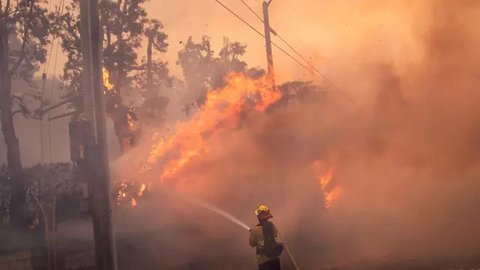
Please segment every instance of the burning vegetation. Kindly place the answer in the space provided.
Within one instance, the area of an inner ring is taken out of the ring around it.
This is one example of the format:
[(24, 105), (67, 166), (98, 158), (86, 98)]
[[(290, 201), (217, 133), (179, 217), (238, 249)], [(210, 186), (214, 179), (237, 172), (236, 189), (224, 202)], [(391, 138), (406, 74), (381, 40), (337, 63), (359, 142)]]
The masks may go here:
[[(231, 73), (225, 79), (225, 86), (220, 89), (216, 89), (208, 93), (205, 103), (192, 117), (190, 121), (178, 125), (174, 134), (168, 137), (159, 138), (154, 136), (154, 144), (151, 148), (146, 165), (142, 165), (141, 175), (147, 175), (152, 178), (151, 170), (160, 171), (158, 178), (149, 180), (149, 186), (156, 183), (173, 185), (189, 181), (187, 176), (197, 163), (203, 162), (202, 157), (208, 156), (212, 150), (210, 145), (209, 138), (225, 130), (241, 129), (242, 122), (251, 112), (264, 112), (272, 105), (280, 101), (283, 96), (282, 92), (271, 88), (269, 80), (265, 77), (254, 79), (245, 74), (239, 73)], [(140, 190), (136, 193), (125, 183), (120, 183), (117, 194), (117, 205), (129, 200), (131, 206), (136, 206), (138, 197), (142, 196), (146, 186), (145, 182), (140, 184)], [(134, 175), (131, 179), (137, 179)]]
[[(261, 204), (269, 205), (279, 229), (289, 244), (302, 269), (475, 269), (480, 266), (478, 209), (480, 164), (478, 145), (480, 114), (479, 68), (480, 42), (477, 22), (480, 17), (480, 5), (474, 1), (427, 0), (423, 1), (309, 1), (305, 9), (317, 21), (296, 28), (299, 34), (315, 39), (318, 52), (310, 60), (331, 76), (300, 75), (297, 69), (275, 56), (276, 81), (281, 84), (273, 88), (264, 70), (249, 67), (244, 57), (257, 58), (251, 46), (263, 49), (263, 43), (249, 42), (249, 56), (246, 44), (225, 39), (217, 54), (209, 37), (203, 36), (198, 42), (181, 31), (172, 31), (172, 41), (180, 47), (175, 53), (182, 78), (174, 78), (160, 54), (168, 51), (167, 36), (160, 21), (148, 17), (142, 1), (99, 1), (103, 39), (103, 90), (107, 116), (120, 146), (119, 159), (111, 160), (114, 206), (114, 222), (117, 229), (123, 269), (249, 269), (253, 267), (253, 252), (247, 247), (245, 232), (257, 222), (252, 210)], [(0, 48), (4, 74), (9, 74), (0, 89), (2, 131), (8, 146), (8, 166), (0, 166), (0, 221), (28, 230), (46, 228), (47, 249), (55, 248), (56, 233), (66, 229), (55, 217), (57, 204), (65, 205), (61, 216), (82, 203), (83, 208), (72, 220), (91, 210), (87, 185), (94, 183), (91, 170), (98, 162), (83, 138), (86, 132), (79, 132), (79, 153), (74, 162), (71, 181), (52, 181), (65, 184), (45, 189), (46, 180), (67, 178), (50, 173), (33, 173), (23, 168), (19, 155), (31, 147), (20, 144), (32, 138), (18, 140), (15, 131), (13, 125), (14, 114), (30, 115), (23, 97), (12, 92), (16, 85), (9, 81), (22, 80), (21, 84), (33, 85), (33, 75), (48, 53), (49, 34), (60, 36), (67, 59), (62, 78), (68, 99), (75, 111), (68, 114), (76, 124), (85, 124), (79, 95), (82, 91), (82, 65), (79, 0), (50, 13), (39, 0), (20, 0), (6, 5), (20, 5), (15, 12), (2, 13), (1, 30), (8, 32)], [(279, 23), (279, 33), (294, 21), (289, 7), (288, 12), (271, 18)], [(180, 1), (149, 1), (154, 4), (178, 6)], [(49, 103), (38, 93), (33, 98), (41, 100), (40, 114)], [(227, 28), (226, 33), (237, 27), (208, 14)], [(203, 7), (204, 1), (186, 1), (189, 7)], [(33, 212), (33, 225), (26, 222), (25, 211)], [(231, 259), (231, 265), (218, 267), (226, 258)], [(55, 256), (53, 251), (47, 260), (55, 266)], [(305, 69), (319, 73), (309, 62)], [(26, 49), (7, 48), (22, 43)], [(88, 125), (77, 125), (79, 130), (87, 130)], [(33, 15), (42, 19), (21, 19)]]
[(179, 124), (176, 129), (176, 133), (172, 136), (159, 142), (153, 146), (148, 159), (148, 168), (156, 167), (159, 163), (162, 168), (162, 172), (159, 178), (160, 182), (171, 181), (183, 181), (187, 179), (181, 173), (192, 165), (196, 159), (207, 154), (210, 150), (207, 140), (214, 133), (220, 132), (225, 129), (233, 129), (238, 128), (241, 123), (243, 117), (251, 111), (258, 111), (263, 112), (271, 105), (278, 101), (282, 96), (281, 92), (271, 89), (268, 85), (268, 81), (264, 78), (256, 79), (252, 79), (244, 74), (239, 74), (231, 73), (225, 79), (227, 85), (223, 88), (214, 90), (209, 92), (205, 103), (197, 113), (193, 115), (191, 120), (185, 123)]
[(324, 204), (327, 209), (331, 207), (338, 199), (342, 191), (341, 187), (337, 185), (332, 181), (334, 177), (334, 167), (331, 167), (326, 170), (326, 172), (322, 165), (324, 163), (321, 161), (315, 161), (312, 165), (312, 169), (313, 173), (317, 179), (324, 196)]
[(123, 182), (119, 182), (114, 188), (116, 191), (116, 196), (115, 198), (117, 206), (122, 206), (126, 205), (132, 208), (136, 207), (141, 199), (143, 199), (144, 195), (148, 192), (148, 188), (146, 184), (140, 184)]

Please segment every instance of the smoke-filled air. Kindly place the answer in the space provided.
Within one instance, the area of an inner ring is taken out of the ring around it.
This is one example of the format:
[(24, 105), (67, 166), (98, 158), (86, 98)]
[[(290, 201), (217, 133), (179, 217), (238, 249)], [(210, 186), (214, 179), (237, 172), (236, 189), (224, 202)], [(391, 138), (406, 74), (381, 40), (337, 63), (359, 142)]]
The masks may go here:
[[(262, 9), (260, 0), (144, 1), (123, 0), (126, 8), (138, 1), (152, 19), (144, 22), (147, 30), (134, 30), (121, 39), (116, 27), (108, 28), (108, 23), (115, 23), (115, 17), (100, 19), (104, 36), (104, 66), (90, 71), (104, 74), (96, 81), (103, 85), (107, 139), (110, 148), (109, 173), (97, 173), (97, 177), (110, 176), (112, 213), (111, 220), (112, 235), (116, 235), (117, 268), (121, 270), (144, 269), (280, 269), (264, 265), (279, 261), (282, 269), (399, 269), (478, 269), (480, 262), (480, 0), (362, 1), (272, 0), (269, 8), (274, 61), (268, 67)], [(68, 97), (76, 97), (89, 82), (75, 65), (87, 60), (72, 56), (80, 41), (73, 42), (69, 15), (80, 7), (65, 4), (65, 12), (58, 17), (59, 31), (65, 38), (62, 46), (66, 63), (61, 78)], [(96, 205), (107, 205), (91, 181), (92, 171), (82, 172), (83, 166), (102, 163), (102, 147), (89, 153), (87, 134), (86, 146), (75, 152), (81, 157), (73, 161), (79, 176), (87, 178), (93, 222), (96, 217)], [(97, 233), (85, 219), (79, 223), (58, 224), (58, 239), (74, 239), (80, 243)], [(264, 224), (274, 224), (274, 242), (283, 247), (282, 255), (265, 255), (261, 245), (267, 246), (268, 227)], [(88, 121), (87, 103), (71, 99), (72, 106), (86, 113), (72, 114), (72, 121)], [(95, 263), (100, 262), (96, 235), (90, 249), (96, 251)], [(94, 125), (99, 125), (98, 105), (94, 105)], [(100, 140), (102, 127), (97, 127), (93, 140)], [(236, 15), (261, 31), (256, 33)], [(101, 5), (100, 14), (107, 14), (108, 5)], [(263, 237), (260, 242), (254, 242), (256, 231)], [(49, 256), (50, 265), (61, 265)], [(20, 134), (20, 143), (29, 136)], [(105, 1), (115, 6), (117, 1)], [(12, 187), (12, 199), (17, 191)]]

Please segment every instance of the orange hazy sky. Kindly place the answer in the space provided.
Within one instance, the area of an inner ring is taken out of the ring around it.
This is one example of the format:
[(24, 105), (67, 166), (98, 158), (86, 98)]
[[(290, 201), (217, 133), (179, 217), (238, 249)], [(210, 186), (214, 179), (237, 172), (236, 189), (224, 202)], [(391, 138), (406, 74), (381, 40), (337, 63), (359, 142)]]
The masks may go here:
[[(376, 62), (390, 62), (400, 70), (419, 59), (422, 43), (421, 34), (428, 25), (430, 14), (430, 0), (411, 1), (407, 0), (386, 1), (376, 0), (273, 0), (270, 9), (270, 19), (272, 27), (286, 40), (292, 45), (319, 70), (342, 88), (349, 88), (361, 75), (366, 66)], [(190, 35), (197, 41), (204, 35), (211, 36), (214, 49), (218, 53), (224, 37), (247, 44), (247, 52), (243, 59), (252, 67), (265, 67), (266, 63), (264, 39), (229, 13), (214, 0), (150, 0), (145, 5), (149, 17), (163, 21), (170, 45), (167, 52), (160, 56), (168, 62), (172, 74), (182, 78), (181, 68), (176, 64), (178, 51), (184, 46), (179, 42), (186, 41)], [(321, 81), (321, 76), (314, 76), (274, 47), (274, 60), (277, 82), (299, 79)], [(226, 5), (236, 12), (262, 33), (264, 25), (242, 4), (241, 0), (220, 0)], [(257, 14), (262, 15), (262, 0), (244, 0)], [(299, 57), (277, 38), (273, 37), (274, 41), (298, 59)], [(355, 85), (355, 95), (362, 96), (362, 86)], [(59, 66), (64, 64), (65, 56), (60, 55)], [(57, 74), (61, 75), (62, 69), (57, 67)], [(145, 53), (141, 52), (140, 57)]]
[[(414, 35), (419, 30), (417, 18), (420, 13), (428, 13), (428, 1), (412, 1), (348, 0), (273, 0), (270, 9), (272, 27), (306, 57), (312, 61), (319, 70), (339, 79), (343, 79), (338, 69), (342, 69), (343, 75), (349, 71), (344, 69), (353, 59), (363, 55), (368, 56), (369, 60), (383, 59), (387, 56), (395, 61), (410, 61), (409, 56), (414, 58), (417, 44)], [(210, 35), (217, 51), (225, 35), (234, 41), (240, 41), (248, 44), (245, 60), (252, 66), (266, 67), (264, 39), (230, 14), (214, 0), (150, 0), (147, 4), (149, 15), (162, 21), (169, 36), (170, 49), (165, 57), (170, 63), (170, 67), (175, 74), (181, 74), (175, 62), (177, 53), (182, 47), (179, 41), (184, 41), (191, 35), (197, 40), (203, 35)], [(274, 48), (274, 59), (276, 71), (280, 81), (294, 79), (316, 79), (278, 50)], [(221, 0), (259, 30), (263, 32), (263, 24), (238, 0)], [(258, 14), (262, 14), (262, 0), (245, 0)], [(276, 42), (287, 50), (287, 46), (275, 37)]]

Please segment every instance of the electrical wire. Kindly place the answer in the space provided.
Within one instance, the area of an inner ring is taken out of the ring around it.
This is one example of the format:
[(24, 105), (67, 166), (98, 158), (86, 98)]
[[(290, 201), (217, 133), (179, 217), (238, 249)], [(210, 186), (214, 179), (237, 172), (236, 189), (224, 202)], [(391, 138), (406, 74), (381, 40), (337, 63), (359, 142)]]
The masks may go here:
[(262, 23), (264, 22), (262, 18), (243, 0), (239, 0), (256, 16)]
[[(56, 39), (56, 38), (57, 37), (53, 36), (51, 41), (49, 53), (48, 51), (47, 56), (47, 60), (44, 66), (42, 74), (42, 87), (41, 92), (40, 109), (43, 109), (45, 92), (46, 86), (47, 74), (49, 70), (51, 57)], [(43, 127), (43, 115), (40, 115), (39, 118), (40, 136), (41, 158), (41, 162), (43, 165), (44, 157), (44, 148)], [(52, 0), (49, 4), (47, 11), (51, 11)], [(61, 3), (65, 0), (60, 0), (60, 5), (62, 5)], [(50, 126), (49, 128), (49, 135), (50, 133)]]
[[(244, 19), (239, 16), (239, 15), (229, 8), (219, 0), (213, 0), (215, 1), (224, 8), (241, 21), (258, 34), (264, 38), (265, 38), (265, 35), (263, 34)], [(294, 61), (303, 68), (313, 74), (315, 74), (312, 70), (298, 60), (281, 47), (275, 43), (273, 41), (272, 43), (273, 45), (282, 52)]]
[[(314, 65), (310, 63), (311, 62), (305, 58), (301, 53), (299, 53), (297, 49), (296, 49), (288, 42), (275, 30), (271, 27), (270, 26), (271, 33), (275, 36), (276, 36), (284, 43), (298, 56), (306, 63), (310, 66), (313, 71), (314, 69), (317, 73), (321, 74), (321, 73)], [(264, 20), (243, 0), (239, 0), (262, 22), (263, 24), (264, 22)]]
[[(56, 38), (54, 35), (51, 40), (49, 52), (47, 54), (47, 60), (45, 64), (44, 65), (42, 77), (43, 82), (42, 87), (42, 103), (43, 101), (43, 97), (45, 92), (45, 88), (46, 74), (48, 73), (50, 65), (51, 57), (56, 39)], [(49, 4), (48, 10), (52, 9), (51, 8), (51, 1)], [(63, 0), (60, 0), (60, 4), (61, 6), (61, 1)]]
[(310, 63), (310, 61), (305, 58), (307, 57), (305, 57), (301, 54), (289, 43), (277, 32), (277, 34), (273, 34), (276, 36), (283, 42), (298, 56), (303, 60), (315, 71), (319, 74), (321, 74), (321, 73), (314, 65)]
[(242, 18), (232, 10), (220, 1), (218, 0), (213, 0), (215, 1), (224, 8), (228, 11), (238, 19), (241, 21), (258, 34), (264, 38), (265, 38), (265, 35), (263, 34), (258, 30), (250, 24), (245, 20)]
[[(44, 66), (43, 73), (44, 74), (46, 75), (50, 69), (51, 57), (53, 54), (54, 45), (58, 44), (56, 36), (53, 36), (51, 41), (49, 53), (47, 55), (47, 61)], [(60, 15), (63, 15), (65, 4), (65, 0), (60, 0), (59, 3), (60, 3), (59, 7)], [(45, 82), (42, 87), (42, 102), (45, 90)], [(46, 80), (46, 77), (42, 77), (45, 78), (44, 81)], [(58, 51), (55, 53), (58, 54)]]
[(290, 0), (287, 0), (290, 2), (290, 6), (293, 11), (297, 14), (299, 18), (305, 21), (306, 23), (311, 24), (313, 24), (308, 20), (307, 20), (306, 16), (304, 16), (300, 10), (295, 7), (295, 5), (294, 1)]
[[(271, 42), (274, 46), (286, 55), (303, 68), (308, 71), (313, 75), (317, 75), (321, 77), (324, 81), (328, 83), (327, 87), (342, 94), (348, 101), (358, 108), (360, 107), (348, 94), (336, 85), (333, 81), (323, 74), (312, 64), (291, 45), (277, 33), (274, 30), (272, 33), (280, 38), (283, 42), (306, 62), (310, 67), (308, 67), (290, 54), (285, 50), (274, 42)], [(266, 38), (264, 34), (263, 34), (244, 19), (223, 3), (219, 0), (215, 0), (215, 1), (234, 16), (245, 24), (255, 32), (264, 38)], [(243, 0), (240, 1), (252, 12), (253, 12), (258, 19), (263, 22), (260, 16)]]
[[(52, 38), (52, 42), (49, 56), (46, 69), (44, 71), (44, 75), (48, 72), (50, 64), (51, 57), (52, 55), (54, 45), (55, 47), (55, 53), (53, 67), (53, 74), (51, 83), (50, 96), (50, 100), (54, 99), (53, 98), (53, 94), (56, 86), (55, 76), (57, 69), (57, 65), (59, 50), (60, 43), (57, 40), (55, 36)], [(49, 156), (49, 160), (51, 164), (52, 162), (52, 145), (51, 126), (51, 122), (49, 119), (48, 126), (48, 140)], [(60, 6), (58, 7), (60, 16), (63, 15), (65, 4), (65, 0), (61, 0), (60, 2)], [(42, 92), (42, 106), (43, 104), (43, 100), (45, 92), (45, 85), (46, 77), (44, 77), (44, 82)], [(50, 119), (51, 115), (51, 111), (49, 111), (48, 116)]]
[[(53, 74), (51, 83), (50, 100), (52, 100), (54, 96), (54, 92), (56, 85), (56, 80), (55, 76), (57, 68), (57, 64), (59, 48), (59, 44), (57, 41), (56, 46), (56, 50), (54, 59)], [(49, 119), (48, 126), (48, 140), (49, 154), (49, 158), (51, 164), (52, 162), (52, 146), (51, 141), (52, 143), (51, 132), (51, 122)], [(51, 115), (51, 111), (48, 112), (48, 116), (50, 119)]]

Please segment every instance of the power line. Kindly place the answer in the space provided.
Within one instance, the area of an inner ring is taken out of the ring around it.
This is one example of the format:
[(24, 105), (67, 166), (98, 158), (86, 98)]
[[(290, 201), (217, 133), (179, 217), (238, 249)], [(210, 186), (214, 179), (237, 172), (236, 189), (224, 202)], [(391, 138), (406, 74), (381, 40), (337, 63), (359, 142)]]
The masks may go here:
[[(263, 34), (258, 30), (237, 14), (220, 1), (219, 0), (215, 0), (216, 2), (224, 8), (241, 21), (262, 37), (265, 38), (265, 35)], [(297, 59), (290, 54), (285, 50), (278, 45), (276, 43), (272, 42), (273, 45), (282, 52), (294, 61), (299, 65), (308, 71), (313, 74), (315, 74), (312, 70), (302, 63)]]
[[(53, 36), (51, 41), (49, 53), (47, 55), (47, 60), (44, 66), (42, 78), (45, 82), (47, 74), (50, 68), (51, 59), (53, 52), (54, 45), (57, 43), (57, 37)], [(65, 0), (59, 0), (59, 5), (57, 10), (59, 11), (60, 16), (62, 16), (64, 11), (65, 4)], [(45, 91), (45, 83), (43, 83), (42, 90), (42, 102)], [(51, 1), (50, 3), (49, 10), (51, 7)], [(58, 54), (58, 51), (55, 53)]]
[(293, 60), (299, 65), (309, 72), (313, 74), (315, 74), (311, 69), (302, 63), (297, 59), (292, 56), (292, 55), (287, 52), (282, 48), (276, 44), (277, 43), (272, 42), (273, 45), (282, 52)]
[[(306, 62), (312, 67), (309, 68), (278, 45), (276, 43), (272, 42), (273, 45), (282, 52), (294, 61), (299, 65), (314, 75), (320, 75), (322, 79), (328, 83), (328, 87), (342, 94), (356, 107), (361, 108), (355, 102), (345, 91), (340, 88), (331, 80), (327, 76), (323, 74), (314, 66), (308, 61), (295, 49), (279, 35), (274, 31), (272, 33), (277, 36), (293, 50), (297, 54)], [(214, 0), (219, 4), (237, 18), (258, 34), (264, 38), (266, 36), (263, 34), (232, 10), (220, 1), (218, 0)], [(248, 7), (250, 11), (254, 13), (258, 19), (259, 18), (263, 23), (263, 21), (253, 10), (247, 3), (242, 0), (240, 1)]]
[(262, 18), (243, 0), (240, 1), (256, 16), (262, 23), (264, 22)]
[(276, 36), (288, 46), (293, 52), (308, 64), (311, 68), (312, 69), (318, 73), (321, 74), (321, 72), (312, 64), (301, 54), (290, 44), (279, 34), (273, 34)]
[[(255, 12), (244, 0), (240, 0), (255, 16), (256, 17), (263, 23), (264, 23), (264, 21), (259, 14)], [(270, 32), (275, 35), (277, 35), (276, 31), (271, 27), (270, 28)]]
[(224, 8), (241, 21), (249, 27), (258, 34), (265, 38), (264, 34), (263, 34), (250, 24), (245, 20), (242, 18), (232, 10), (229, 8), (224, 4), (220, 1), (219, 0), (215, 0), (216, 2)]
[[(42, 90), (42, 96), (40, 105), (43, 109), (43, 104), (45, 96), (45, 88), (46, 84), (47, 74), (49, 70), (53, 54), (53, 49), (55, 46), (55, 52), (52, 77), (50, 93), (50, 100), (54, 99), (53, 98), (53, 94), (55, 87), (55, 78), (57, 67), (57, 62), (59, 50), (59, 43), (56, 36), (53, 36), (52, 38), (50, 50), (47, 61), (46, 65), (44, 66), (44, 70), (42, 76), (43, 81)], [(48, 140), (49, 160), (52, 164), (52, 145), (51, 124), (51, 120), (48, 123)], [(59, 5), (56, 10), (59, 11), (59, 15), (62, 16), (64, 11), (65, 4), (65, 0), (60, 0)], [(40, 125), (42, 126), (41, 130), (42, 134), (42, 163), (43, 161), (43, 125), (41, 120)], [(49, 110), (48, 116), (51, 117), (51, 113)], [(39, 119), (42, 120), (43, 116)]]
[[(55, 55), (54, 59), (53, 72), (51, 81), (50, 100), (53, 100), (54, 96), (54, 91), (56, 88), (56, 78), (57, 64), (59, 49), (60, 46), (59, 42), (56, 42), (55, 47)], [(51, 164), (52, 162), (52, 142), (51, 125), (51, 121), (49, 121), (48, 124), (48, 138), (49, 158)], [(48, 112), (48, 116), (50, 119), (51, 115), (51, 111)]]
[(294, 1), (290, 0), (289, 0), (290, 4), (290, 6), (301, 19), (310, 24), (312, 23), (308, 20), (306, 18), (299, 9), (296, 8), (295, 5)]
[[(51, 40), (50, 49), (47, 55), (47, 60), (43, 68), (42, 79), (41, 100), (40, 105), (40, 109), (43, 109), (45, 92), (47, 76), (47, 74), (49, 70), (50, 62), (53, 51), (54, 46), (56, 39), (54, 35)], [(43, 165), (44, 157), (44, 149), (43, 126), (43, 115), (41, 115), (39, 119), (40, 135), (41, 158), (41, 161)], [(48, 127), (49, 141), (49, 148), (51, 148), (51, 142), (50, 144), (51, 138), (50, 122)], [(63, 13), (64, 0), (59, 0), (60, 6), (62, 6), (62, 11)], [(47, 11), (51, 11), (51, 6), (53, 1), (50, 1), (49, 4)], [(50, 160), (51, 162), (51, 157)]]
[[(320, 74), (321, 72), (312, 64), (300, 53), (276, 31), (274, 29), (270, 28), (272, 34), (276, 36), (283, 42), (298, 56), (310, 66), (312, 70), (314, 70), (318, 73)], [(264, 22), (264, 20), (243, 0), (239, 0), (262, 22), (263, 24)]]

